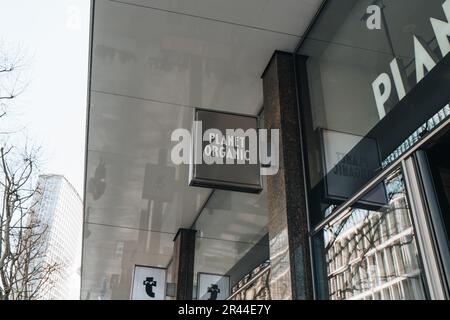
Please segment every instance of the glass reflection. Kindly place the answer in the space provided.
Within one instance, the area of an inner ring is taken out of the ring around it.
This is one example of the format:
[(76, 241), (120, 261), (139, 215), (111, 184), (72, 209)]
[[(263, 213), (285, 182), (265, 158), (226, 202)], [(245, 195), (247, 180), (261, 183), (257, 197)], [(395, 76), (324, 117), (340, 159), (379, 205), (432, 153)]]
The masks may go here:
[[(444, 119), (448, 117), (448, 84), (445, 79), (449, 79), (448, 56), (443, 55), (431, 19), (446, 21), (446, 10), (443, 6), (444, 0), (357, 0), (347, 1), (329, 0), (298, 51), (297, 64), (299, 83), (305, 83), (300, 93), (307, 97), (302, 113), (306, 141), (311, 210), (311, 223), (315, 226), (373, 178), (385, 167), (400, 157), (431, 131)], [(419, 86), (418, 76), (421, 72), (416, 66), (415, 38), (425, 39), (427, 49), (436, 59), (436, 68), (424, 75)], [(390, 82), (394, 77), (393, 66), (398, 67), (405, 91), (398, 93), (393, 82), (390, 94), (386, 94), (382, 112), (378, 99), (377, 82), (383, 74)], [(380, 6), (380, 27), (378, 31), (369, 27), (368, 22), (372, 16), (368, 8), (374, 5)], [(365, 173), (355, 177), (354, 171)]]
[(338, 221), (326, 227), (320, 235), (315, 239), (316, 253), (319, 253), (319, 263), (325, 264), (323, 268), (323, 298), (328, 298), (332, 300), (408, 300), (425, 299), (425, 294), (414, 232), (407, 200), (405, 186), (401, 172), (398, 170), (389, 176), (385, 182), (389, 200), (387, 204), (379, 207), (365, 208), (357, 203)]

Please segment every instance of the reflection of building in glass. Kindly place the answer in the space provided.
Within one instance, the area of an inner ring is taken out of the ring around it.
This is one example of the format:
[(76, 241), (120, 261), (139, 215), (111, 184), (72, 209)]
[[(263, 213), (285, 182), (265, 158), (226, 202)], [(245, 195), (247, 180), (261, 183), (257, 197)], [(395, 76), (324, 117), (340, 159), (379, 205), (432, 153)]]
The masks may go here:
[(230, 300), (270, 300), (270, 283), (269, 285), (270, 277), (270, 261), (267, 261), (262, 264), (256, 268), (237, 283), (232, 289), (232, 295), (230, 296)]
[(41, 298), (61, 300), (68, 299), (72, 300), (79, 299), (80, 285), (81, 250), (82, 236), (82, 201), (78, 194), (71, 184), (63, 177), (63, 176), (55, 175), (43, 175), (39, 177), (38, 186), (41, 191), (37, 197), (36, 202), (36, 214), (41, 223), (47, 227), (45, 237), (46, 245), (45, 264), (57, 264), (58, 268), (57, 272), (52, 273), (48, 282), (39, 290)]
[(377, 211), (353, 209), (351, 215), (339, 224), (327, 231), (326, 248), (327, 269), (330, 298), (334, 300), (347, 299), (380, 300), (403, 299), (425, 299), (423, 291), (413, 228), (411, 222), (404, 188), (400, 176), (392, 177), (387, 184), (390, 194), (390, 200), (389, 204)]

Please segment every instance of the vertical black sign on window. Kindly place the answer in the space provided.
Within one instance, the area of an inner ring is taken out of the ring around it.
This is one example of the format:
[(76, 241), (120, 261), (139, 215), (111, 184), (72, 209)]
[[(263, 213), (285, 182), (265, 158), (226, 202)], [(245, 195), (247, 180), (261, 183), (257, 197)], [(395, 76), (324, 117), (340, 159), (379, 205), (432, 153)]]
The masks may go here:
[[(326, 174), (324, 178), (325, 196), (325, 200), (331, 204), (340, 204), (357, 192), (359, 188), (372, 178), (375, 172), (381, 168), (381, 161), (377, 144), (377, 140), (337, 131), (322, 129), (321, 132), (322, 143), (323, 169)], [(376, 208), (384, 205), (388, 203), (387, 193), (384, 184), (380, 183), (374, 190), (365, 196), (355, 205), (364, 208)]]

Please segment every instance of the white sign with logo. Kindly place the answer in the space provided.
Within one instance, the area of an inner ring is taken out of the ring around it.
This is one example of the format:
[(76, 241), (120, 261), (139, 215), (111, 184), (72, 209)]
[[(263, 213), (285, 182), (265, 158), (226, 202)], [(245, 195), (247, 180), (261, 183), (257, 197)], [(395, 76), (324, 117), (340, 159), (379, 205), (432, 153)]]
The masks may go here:
[(152, 267), (142, 266), (135, 266), (133, 274), (132, 288), (131, 295), (131, 300), (165, 300), (166, 278), (166, 269)]
[(198, 300), (226, 300), (230, 295), (230, 280), (229, 276), (218, 275), (203, 273), (199, 273), (197, 285), (198, 285)]

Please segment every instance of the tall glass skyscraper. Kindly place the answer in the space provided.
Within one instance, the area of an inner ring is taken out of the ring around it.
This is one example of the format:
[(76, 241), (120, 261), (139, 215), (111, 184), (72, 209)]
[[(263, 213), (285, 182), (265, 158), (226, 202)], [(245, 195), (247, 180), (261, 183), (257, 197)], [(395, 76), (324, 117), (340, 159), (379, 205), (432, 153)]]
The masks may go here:
[(38, 186), (39, 191), (35, 200), (36, 206), (36, 215), (43, 226), (47, 228), (44, 239), (46, 248), (44, 264), (58, 264), (57, 272), (51, 273), (50, 278), (39, 290), (39, 298), (54, 300), (74, 300), (79, 299), (80, 285), (81, 250), (82, 228), (82, 200), (72, 185), (67, 181), (65, 177), (58, 175), (43, 175), (39, 177)]

